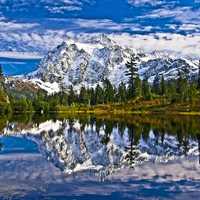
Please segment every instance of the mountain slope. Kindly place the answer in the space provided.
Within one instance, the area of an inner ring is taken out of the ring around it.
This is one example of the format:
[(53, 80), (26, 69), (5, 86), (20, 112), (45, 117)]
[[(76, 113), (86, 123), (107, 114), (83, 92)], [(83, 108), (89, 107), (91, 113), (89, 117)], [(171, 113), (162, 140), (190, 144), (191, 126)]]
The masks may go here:
[(135, 55), (138, 64), (139, 75), (143, 78), (148, 79), (151, 83), (157, 74), (164, 75), (165, 79), (173, 79), (177, 78), (178, 72), (182, 71), (186, 74), (188, 78), (194, 78), (198, 70), (198, 66), (192, 61), (181, 58), (173, 58), (163, 55), (149, 55), (138, 52), (132, 49), (120, 46), (111, 40), (106, 35), (102, 35), (82, 43), (69, 40), (56, 47), (52, 52), (51, 50), (45, 58), (40, 63), (38, 70), (28, 75), (29, 78), (38, 78), (45, 82), (49, 82), (53, 83), (56, 82), (67, 88), (71, 85), (78, 88), (83, 85), (87, 87), (94, 87), (97, 83), (101, 84), (104, 79), (109, 79), (113, 85), (117, 86), (122, 82), (126, 84), (128, 80), (126, 62), (130, 59), (131, 55)]

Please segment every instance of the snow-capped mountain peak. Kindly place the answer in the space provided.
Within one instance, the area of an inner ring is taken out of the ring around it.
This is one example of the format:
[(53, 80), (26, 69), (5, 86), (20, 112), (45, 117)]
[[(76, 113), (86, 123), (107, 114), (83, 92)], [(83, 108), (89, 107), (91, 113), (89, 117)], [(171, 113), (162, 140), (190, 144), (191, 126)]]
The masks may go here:
[(136, 50), (121, 46), (103, 34), (96, 37), (90, 38), (90, 40), (74, 41), (68, 38), (69, 39), (48, 53), (46, 57), (43, 58), (39, 66), (38, 70), (33, 73), (28, 75), (31, 78), (38, 78), (46, 82), (56, 82), (67, 88), (72, 85), (76, 88), (80, 88), (81, 86), (92, 87), (97, 84), (101, 84), (103, 80), (108, 79), (116, 88), (121, 82), (126, 83), (128, 82), (126, 62), (130, 59), (131, 55), (134, 55), (137, 59), (140, 78), (148, 79), (151, 83), (156, 75), (164, 75), (165, 79), (172, 79), (177, 78), (178, 71), (182, 71), (189, 77), (194, 77), (198, 70), (197, 64), (192, 61), (182, 58), (176, 58), (162, 55), (157, 53), (149, 55), (136, 51)]

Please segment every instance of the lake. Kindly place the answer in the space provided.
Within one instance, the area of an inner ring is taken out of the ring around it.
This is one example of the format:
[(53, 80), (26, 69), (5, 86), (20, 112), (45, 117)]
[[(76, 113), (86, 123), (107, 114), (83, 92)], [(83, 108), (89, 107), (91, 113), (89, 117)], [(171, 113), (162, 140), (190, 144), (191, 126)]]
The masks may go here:
[(184, 116), (117, 115), (98, 116), (90, 115), (49, 116), (47, 117), (39, 116), (20, 115), (7, 118), (5, 117), (0, 117), (0, 199), (50, 199), (82, 199), (86, 200), (95, 199), (136, 199), (140, 200), (145, 199), (198, 199), (200, 194), (200, 117)]

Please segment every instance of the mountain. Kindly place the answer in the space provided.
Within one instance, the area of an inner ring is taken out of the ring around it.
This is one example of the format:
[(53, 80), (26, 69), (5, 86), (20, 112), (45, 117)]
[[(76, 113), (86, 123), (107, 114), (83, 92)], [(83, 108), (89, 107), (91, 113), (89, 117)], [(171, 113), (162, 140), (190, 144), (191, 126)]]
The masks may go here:
[(172, 79), (176, 79), (179, 71), (184, 72), (188, 78), (195, 78), (198, 70), (197, 64), (193, 61), (183, 58), (175, 58), (161, 54), (145, 54), (135, 50), (118, 45), (117, 43), (113, 41), (105, 35), (100, 35), (100, 36), (91, 38), (90, 40), (82, 41), (74, 41), (70, 39), (58, 46), (47, 54), (42, 60), (37, 70), (27, 76), (30, 79), (39, 79), (45, 82), (56, 83), (66, 88), (67, 88), (71, 85), (78, 89), (82, 86), (91, 87), (95, 86), (97, 84), (101, 84), (104, 79), (109, 79), (112, 84), (117, 87), (122, 82), (126, 84), (128, 80), (126, 63), (130, 58), (132, 54), (136, 57), (139, 74), (142, 79), (148, 79), (151, 83), (157, 74), (164, 75), (166, 80)]
[(142, 62), (140, 65), (139, 70), (140, 75), (145, 78), (147, 78), (151, 83), (157, 74), (162, 75), (164, 76), (165, 80), (176, 79), (179, 71), (184, 73), (187, 77), (189, 79), (194, 79), (198, 71), (198, 69), (197, 62), (182, 58), (173, 58), (162, 56), (160, 57), (150, 59), (146, 62)]
[(89, 86), (93, 86), (98, 83), (102, 82), (107, 77), (113, 84), (117, 85), (121, 82), (127, 82), (126, 70), (125, 64), (132, 53), (132, 50), (123, 48), (112, 41), (104, 35), (103, 35), (96, 39), (92, 38), (89, 43), (73, 43), (73, 41), (68, 41), (63, 43), (50, 52), (48, 54), (41, 62), (38, 70), (31, 75), (31, 77), (35, 77), (41, 79), (46, 82), (58, 82), (62, 83), (66, 87), (70, 85), (78, 86), (82, 85)]

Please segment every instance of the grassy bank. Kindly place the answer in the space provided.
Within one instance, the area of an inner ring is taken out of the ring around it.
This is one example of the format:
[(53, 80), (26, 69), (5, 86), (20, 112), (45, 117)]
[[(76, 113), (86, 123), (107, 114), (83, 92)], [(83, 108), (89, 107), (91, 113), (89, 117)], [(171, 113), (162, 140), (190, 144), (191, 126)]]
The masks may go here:
[(120, 104), (114, 103), (116, 104), (109, 104), (103, 105), (105, 104), (95, 106), (77, 105), (72, 106), (68, 107), (64, 106), (57, 106), (57, 113), (61, 114), (70, 113), (77, 113), (100, 114), (98, 115), (105, 114), (156, 114), (177, 115), (200, 115), (200, 102), (198, 101), (191, 103), (168, 103), (168, 102), (161, 99), (156, 99), (148, 101), (147, 101), (139, 99), (134, 101), (130, 101), (126, 103)]

